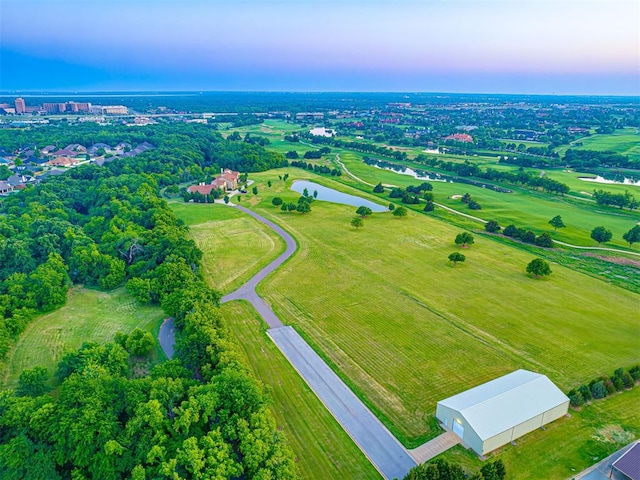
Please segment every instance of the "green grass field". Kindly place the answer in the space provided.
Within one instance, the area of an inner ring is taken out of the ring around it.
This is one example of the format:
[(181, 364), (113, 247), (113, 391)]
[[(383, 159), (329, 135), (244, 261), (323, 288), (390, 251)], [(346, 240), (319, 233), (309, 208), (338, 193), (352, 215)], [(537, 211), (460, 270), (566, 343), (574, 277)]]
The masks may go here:
[(637, 129), (633, 128), (628, 128), (617, 131), (613, 134), (597, 134), (590, 137), (584, 137), (578, 141), (583, 144), (575, 148), (588, 150), (609, 151), (613, 151), (627, 156), (634, 160), (640, 159), (640, 135)]
[[(521, 228), (530, 229), (538, 233), (546, 231), (552, 233), (555, 239), (573, 244), (584, 246), (594, 246), (598, 245), (590, 237), (590, 232), (595, 226), (604, 225), (612, 231), (614, 239), (607, 245), (619, 248), (628, 248), (621, 236), (640, 221), (640, 212), (598, 206), (594, 203), (506, 186), (514, 191), (509, 194), (501, 193), (479, 187), (457, 183), (432, 182), (436, 201), (462, 212), (488, 219), (494, 219), (504, 226), (512, 223)], [(412, 177), (366, 165), (362, 162), (360, 154), (344, 151), (339, 154), (342, 161), (350, 172), (364, 181), (374, 184), (380, 182), (385, 184), (401, 186), (415, 185), (421, 182)], [(459, 201), (451, 198), (456, 195), (462, 195), (467, 192), (483, 206), (481, 211), (472, 211)], [(556, 215), (561, 215), (567, 228), (554, 232), (548, 221)], [(640, 199), (640, 188), (634, 186), (632, 190)], [(632, 250), (639, 251), (640, 245), (636, 244)], [(574, 178), (574, 184), (581, 181)], [(587, 184), (586, 191), (591, 184)]]
[(222, 306), (221, 311), (238, 343), (241, 347), (255, 375), (266, 385), (272, 401), (272, 407), (278, 426), (283, 429), (297, 458), (297, 467), (302, 479), (310, 480), (320, 478), (328, 480), (357, 479), (372, 479), (381, 478), (375, 469), (335, 420), (265, 333), (265, 325), (252, 307), (247, 302), (231, 302)]
[(170, 203), (173, 212), (189, 226), (191, 236), (203, 253), (203, 269), (210, 286), (225, 294), (233, 291), (239, 287), (284, 250), (284, 243), (282, 239), (261, 223), (238, 210), (220, 204), (196, 204)]
[[(106, 292), (75, 287), (70, 291), (66, 305), (51, 313), (34, 319), (21, 336), (11, 353), (3, 373), (3, 385), (10, 388), (16, 386), (18, 378), (22, 370), (39, 366), (46, 367), (52, 375), (57, 363), (66, 351), (77, 349), (85, 342), (104, 342), (112, 340), (117, 331), (127, 333), (137, 328), (152, 332), (155, 338), (164, 315), (159, 307), (141, 305), (128, 294), (124, 288)], [(152, 360), (166, 358), (157, 344)]]
[[(431, 436), (430, 420), (438, 400), (521, 367), (546, 373), (565, 390), (602, 373), (637, 361), (637, 295), (556, 265), (550, 279), (536, 280), (525, 276), (524, 268), (534, 255), (479, 237), (476, 245), (465, 251), (467, 262), (453, 269), (446, 257), (456, 249), (452, 241), (459, 229), (417, 213), (402, 221), (383, 213), (366, 220), (364, 228), (356, 231), (348, 225), (355, 208), (315, 201), (311, 215), (283, 214), (270, 205), (269, 194), (252, 199), (257, 211), (279, 222), (300, 241), (300, 251), (277, 273), (259, 287), (283, 321), (295, 324), (363, 397), (402, 441), (412, 446)], [(318, 179), (312, 174), (290, 168), (292, 179), (299, 176)], [(260, 184), (278, 172), (251, 175)], [(279, 195), (296, 199), (281, 186)], [(616, 342), (602, 341), (614, 337)]]
[[(580, 411), (570, 411), (571, 418), (563, 418), (546, 426), (546, 431), (537, 430), (517, 440), (517, 446), (507, 445), (490, 455), (490, 459), (501, 458), (505, 463), (509, 479), (515, 480), (560, 479), (569, 478), (599, 461), (640, 436), (640, 411), (637, 407), (640, 402), (640, 387), (630, 390), (585, 407)], [(461, 464), (471, 470), (477, 470), (483, 464), (475, 454), (458, 446), (445, 453), (441, 457)]]

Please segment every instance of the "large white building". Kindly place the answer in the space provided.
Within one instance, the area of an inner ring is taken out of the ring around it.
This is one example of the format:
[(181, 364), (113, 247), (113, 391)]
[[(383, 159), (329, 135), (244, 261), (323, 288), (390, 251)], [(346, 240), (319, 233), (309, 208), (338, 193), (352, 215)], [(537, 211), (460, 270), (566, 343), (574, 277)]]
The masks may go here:
[(536, 429), (565, 415), (568, 410), (569, 398), (553, 384), (546, 376), (525, 370), (518, 370), (441, 401), (437, 405), (436, 417), (448, 428), (461, 438), (463, 443), (480, 455), (490, 452)]

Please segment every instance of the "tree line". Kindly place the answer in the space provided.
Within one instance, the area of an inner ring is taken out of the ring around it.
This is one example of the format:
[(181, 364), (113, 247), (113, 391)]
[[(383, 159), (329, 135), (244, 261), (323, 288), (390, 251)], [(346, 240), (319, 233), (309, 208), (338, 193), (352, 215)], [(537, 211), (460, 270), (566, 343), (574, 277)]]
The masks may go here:
[[(155, 165), (155, 152), (116, 161), (101, 166), (85, 165), (6, 198), (0, 210), (0, 237), (2, 257), (0, 276), (0, 340), (4, 353), (33, 316), (64, 305), (67, 290), (73, 282), (109, 289), (123, 284), (139, 302), (159, 304), (175, 323), (177, 334), (174, 359), (154, 367), (147, 375), (129, 369), (129, 357), (145, 350), (144, 338), (117, 336), (115, 342), (103, 344), (88, 343), (61, 358), (56, 371), (58, 386), (55, 397), (42, 391), (42, 368), (22, 372), (19, 390), (0, 393), (0, 470), (6, 479), (235, 478), (296, 478), (293, 455), (276, 426), (261, 385), (250, 373), (218, 310), (219, 294), (208, 288), (203, 279), (200, 250), (187, 237), (187, 229), (159, 196), (160, 186), (180, 181), (183, 170), (205, 158), (205, 152), (183, 145), (180, 155), (163, 157), (163, 163)], [(212, 140), (218, 151), (236, 151), (215, 135)], [(256, 168), (263, 167), (256, 157)]]

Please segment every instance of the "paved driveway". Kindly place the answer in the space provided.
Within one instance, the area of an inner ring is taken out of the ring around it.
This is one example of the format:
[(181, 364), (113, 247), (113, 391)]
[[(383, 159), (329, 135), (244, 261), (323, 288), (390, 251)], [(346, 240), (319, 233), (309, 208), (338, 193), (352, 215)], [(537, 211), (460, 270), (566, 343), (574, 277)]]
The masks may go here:
[(409, 451), (410, 454), (417, 463), (424, 463), (453, 447), (461, 442), (460, 438), (451, 431), (446, 431), (437, 437), (416, 448)]
[(310, 347), (292, 327), (286, 326), (281, 328), (271, 329), (267, 332), (272, 339), (305, 381), (383, 476), (388, 479), (402, 479), (416, 463), (404, 448), (344, 383)]

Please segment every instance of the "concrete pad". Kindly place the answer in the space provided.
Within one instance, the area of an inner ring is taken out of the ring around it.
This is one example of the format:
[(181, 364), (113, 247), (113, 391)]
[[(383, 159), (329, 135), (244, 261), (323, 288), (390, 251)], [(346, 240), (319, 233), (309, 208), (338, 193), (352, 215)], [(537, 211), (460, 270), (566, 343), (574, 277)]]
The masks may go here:
[(402, 479), (416, 463), (406, 450), (372, 413), (312, 349), (291, 326), (280, 327), (267, 332), (271, 338), (281, 351), (340, 424), (383, 476), (390, 480), (395, 478)]
[(461, 443), (461, 439), (451, 431), (446, 431), (437, 437), (416, 448), (408, 451), (409, 453), (414, 460), (419, 464), (424, 463), (428, 461), (458, 444)]

